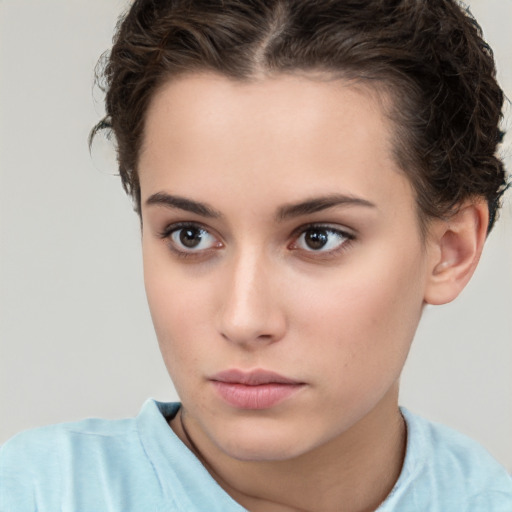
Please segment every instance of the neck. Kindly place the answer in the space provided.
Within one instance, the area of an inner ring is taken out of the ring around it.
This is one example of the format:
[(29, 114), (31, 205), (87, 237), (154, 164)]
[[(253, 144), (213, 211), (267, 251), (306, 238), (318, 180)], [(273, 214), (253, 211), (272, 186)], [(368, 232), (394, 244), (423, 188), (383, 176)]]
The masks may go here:
[(170, 425), (180, 438), (198, 457), (221, 487), (239, 503), (252, 512), (295, 512), (299, 511), (332, 512), (369, 512), (375, 510), (391, 491), (400, 473), (405, 453), (405, 424), (398, 408), (398, 390), (396, 385), (375, 408), (343, 434), (311, 451), (289, 460), (269, 461), (241, 461), (230, 457), (195, 435), (193, 430), (188, 427), (187, 417), (180, 412)]

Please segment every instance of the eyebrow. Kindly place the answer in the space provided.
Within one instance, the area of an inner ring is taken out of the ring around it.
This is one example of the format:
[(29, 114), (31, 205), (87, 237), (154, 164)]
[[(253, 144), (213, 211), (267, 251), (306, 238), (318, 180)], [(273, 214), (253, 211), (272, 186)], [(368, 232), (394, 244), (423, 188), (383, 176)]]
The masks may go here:
[[(338, 206), (360, 206), (370, 208), (376, 208), (376, 205), (364, 199), (349, 195), (339, 194), (330, 195), (313, 198), (303, 201), (282, 206), (277, 211), (276, 220), (281, 221), (300, 216), (314, 213)], [(196, 214), (208, 218), (221, 218), (222, 214), (212, 207), (205, 203), (199, 202), (179, 196), (171, 195), (164, 192), (159, 192), (150, 196), (145, 203), (147, 205), (159, 205), (174, 209), (178, 209)]]
[(279, 220), (285, 220), (291, 218), (314, 213), (338, 206), (360, 206), (370, 208), (376, 208), (376, 205), (367, 200), (350, 195), (338, 194), (333, 194), (331, 195), (313, 198), (297, 203), (286, 205), (278, 209), (277, 218)]
[(222, 214), (207, 204), (199, 202), (179, 196), (171, 195), (163, 192), (159, 192), (150, 196), (145, 203), (147, 205), (159, 205), (174, 209), (178, 209), (197, 214), (198, 215), (209, 218), (218, 218), (222, 216)]

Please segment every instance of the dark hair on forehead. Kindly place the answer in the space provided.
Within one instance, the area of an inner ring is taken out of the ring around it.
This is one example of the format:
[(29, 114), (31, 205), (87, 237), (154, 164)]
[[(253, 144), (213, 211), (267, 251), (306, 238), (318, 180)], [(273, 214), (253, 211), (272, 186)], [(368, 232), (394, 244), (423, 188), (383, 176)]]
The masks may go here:
[(390, 117), (393, 123), (395, 159), (414, 185), (421, 221), (448, 216), (466, 200), (485, 198), (490, 210), (489, 231), (493, 225), (507, 181), (502, 162), (495, 152), (504, 134), (499, 127), (504, 96), (497, 82), (492, 51), (483, 39), (481, 29), (468, 10), (453, 0), (136, 0), (119, 23), (111, 52), (100, 64), (100, 81), (106, 93), (106, 117), (91, 131), (91, 141), (97, 131), (104, 128), (112, 130), (117, 144), (119, 170), (124, 188), (132, 196), (136, 210), (140, 213), (140, 191), (137, 163), (143, 141), (145, 117), (150, 102), (161, 85), (182, 74), (206, 71), (215, 72), (235, 80), (252, 80), (264, 76), (301, 71), (324, 72), (387, 92), (391, 100)]

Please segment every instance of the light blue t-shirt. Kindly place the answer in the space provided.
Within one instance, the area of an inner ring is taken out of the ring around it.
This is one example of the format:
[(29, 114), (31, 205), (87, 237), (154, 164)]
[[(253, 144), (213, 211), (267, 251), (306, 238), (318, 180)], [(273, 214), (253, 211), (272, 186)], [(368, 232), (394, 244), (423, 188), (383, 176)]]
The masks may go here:
[[(215, 481), (191, 451), (181, 442), (168, 425), (167, 420), (175, 415), (179, 407), (178, 403), (163, 403), (147, 400), (137, 418), (113, 421), (93, 419), (78, 422), (45, 427), (17, 434), (0, 449), (0, 512), (244, 512), (244, 508), (235, 502)], [(512, 512), (512, 481), (503, 468), (477, 443), (446, 427), (429, 422), (403, 409), (408, 433), (406, 456), (401, 474), (392, 492), (377, 512)]]

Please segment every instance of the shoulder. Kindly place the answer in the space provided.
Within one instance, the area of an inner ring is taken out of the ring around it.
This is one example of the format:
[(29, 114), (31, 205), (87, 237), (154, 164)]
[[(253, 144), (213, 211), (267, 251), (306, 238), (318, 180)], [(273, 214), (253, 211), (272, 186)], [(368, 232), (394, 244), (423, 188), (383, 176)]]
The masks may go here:
[[(487, 475), (506, 475), (504, 468), (498, 463), (482, 445), (465, 435), (445, 425), (427, 420), (406, 410), (401, 409), (407, 424), (409, 440), (408, 448), (419, 455), (427, 456), (427, 461), (415, 460), (416, 464), (440, 470), (447, 471), (452, 475), (464, 474), (465, 479), (469, 481), (486, 479)], [(508, 484), (510, 479), (508, 478), (504, 481)]]
[[(0, 468), (9, 465), (21, 465), (30, 467), (40, 461), (44, 461), (45, 465), (51, 462), (55, 462), (76, 445), (85, 444), (90, 448), (95, 445), (102, 444), (114, 446), (116, 441), (133, 436), (136, 430), (135, 422), (131, 419), (118, 420), (88, 419), (79, 422), (56, 424), (25, 431), (16, 435), (5, 443), (0, 449)], [(108, 443), (104, 440), (108, 439)]]
[(113, 420), (90, 419), (79, 422), (53, 425), (22, 432), (7, 441), (0, 449), (0, 510), (13, 511), (36, 510), (40, 507), (59, 510), (61, 505), (60, 500), (70, 489), (70, 484), (79, 481), (90, 482), (89, 490), (94, 493), (101, 485), (98, 474), (109, 465), (126, 463), (128, 457), (133, 457), (134, 453), (142, 451), (137, 442), (136, 426), (134, 420)]
[(165, 509), (171, 511), (182, 511), (179, 498), (186, 488), (175, 468), (179, 467), (192, 468), (193, 474), (198, 472), (193, 464), (199, 464), (174, 434), (168, 424), (168, 420), (177, 412), (180, 403), (162, 403), (149, 399), (143, 406), (138, 416), (134, 418), (119, 420), (89, 419), (78, 422), (53, 425), (22, 432), (3, 445), (0, 450), (0, 512), (32, 512), (36, 510), (70, 510), (84, 512), (103, 510), (122, 512)]
[(402, 473), (396, 488), (397, 495), (404, 494), (414, 497), (417, 510), (439, 511), (444, 510), (462, 510), (470, 512), (504, 512), (512, 510), (512, 479), (501, 465), (477, 442), (449, 427), (429, 421), (402, 408), (403, 415), (406, 421), (408, 435), (406, 456)]
[(162, 403), (149, 399), (144, 405), (136, 418), (112, 421), (95, 419), (46, 427), (21, 433), (6, 443), (0, 451), (0, 512), (32, 512), (36, 510), (70, 510), (82, 512), (105, 510), (120, 512), (155, 510), (180, 511), (238, 512), (243, 510), (216, 482), (201, 463), (173, 432), (168, 423), (180, 407), (180, 403)]
[(69, 452), (81, 448), (94, 451), (97, 447), (102, 446), (110, 450), (132, 438), (136, 432), (135, 422), (131, 419), (119, 420), (88, 419), (78, 422), (57, 424), (24, 431), (16, 435), (5, 443), (0, 449), (0, 470), (4, 471), (8, 467), (12, 469), (18, 467), (28, 471), (41, 465), (47, 468), (63, 462)]

